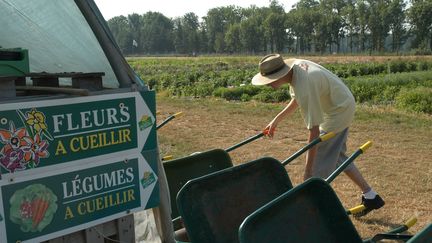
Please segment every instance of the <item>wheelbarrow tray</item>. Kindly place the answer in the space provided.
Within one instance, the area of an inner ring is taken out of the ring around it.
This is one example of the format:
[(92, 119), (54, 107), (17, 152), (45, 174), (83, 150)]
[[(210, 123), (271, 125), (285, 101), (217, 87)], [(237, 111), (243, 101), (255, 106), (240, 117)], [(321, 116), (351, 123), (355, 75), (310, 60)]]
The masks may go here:
[(432, 223), (426, 225), (422, 230), (415, 235), (409, 240), (408, 239), (407, 243), (428, 243), (432, 242)]
[(233, 166), (232, 160), (227, 152), (221, 149), (213, 149), (185, 157), (164, 162), (163, 165), (165, 171), (170, 193), (170, 197), (172, 208), (171, 218), (178, 218), (179, 214), (176, 205), (176, 200), (177, 194), (184, 185), (190, 180), (224, 169), (228, 168)]
[(279, 161), (272, 158), (266, 157), (204, 176), (190, 181), (181, 189), (177, 197), (177, 205), (184, 222), (189, 238), (193, 242), (201, 243), (210, 242), (215, 243), (224, 242), (229, 243), (238, 242), (238, 229), (243, 220), (254, 211), (293, 187), (285, 169)]
[(240, 242), (248, 243), (259, 242), (300, 242), (304, 243), (311, 242), (362, 242), (360, 237), (337, 196), (329, 184), (325, 181), (319, 178), (312, 178), (290, 190), (259, 209), (247, 217), (240, 227), (239, 232)]

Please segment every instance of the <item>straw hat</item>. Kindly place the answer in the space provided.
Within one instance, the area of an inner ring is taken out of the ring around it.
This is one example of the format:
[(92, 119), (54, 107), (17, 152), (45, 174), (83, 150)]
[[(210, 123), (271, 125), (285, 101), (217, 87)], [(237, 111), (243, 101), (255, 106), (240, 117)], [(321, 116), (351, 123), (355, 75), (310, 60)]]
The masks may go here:
[(262, 58), (259, 63), (259, 70), (261, 71), (252, 78), (252, 85), (266, 85), (271, 83), (285, 76), (291, 69), (295, 60), (296, 59), (289, 59), (283, 60), (282, 56), (278, 54), (271, 54)]

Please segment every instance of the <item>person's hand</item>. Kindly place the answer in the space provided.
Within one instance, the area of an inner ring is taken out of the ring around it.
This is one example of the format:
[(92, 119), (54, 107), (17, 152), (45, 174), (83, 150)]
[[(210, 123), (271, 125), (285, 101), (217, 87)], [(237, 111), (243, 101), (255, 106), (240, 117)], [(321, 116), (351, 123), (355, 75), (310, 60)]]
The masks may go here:
[(264, 131), (264, 135), (270, 137), (271, 139), (274, 135), (275, 130), (277, 126), (277, 122), (274, 120), (273, 120), (265, 127)]

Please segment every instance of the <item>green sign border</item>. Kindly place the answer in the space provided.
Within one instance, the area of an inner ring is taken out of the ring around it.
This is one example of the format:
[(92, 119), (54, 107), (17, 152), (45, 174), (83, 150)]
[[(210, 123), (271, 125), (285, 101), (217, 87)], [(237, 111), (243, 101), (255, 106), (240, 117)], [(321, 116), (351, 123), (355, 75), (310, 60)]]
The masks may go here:
[[(0, 242), (35, 241), (42, 241), (54, 238), (109, 221), (116, 218), (124, 216), (132, 212), (146, 208), (151, 200), (153, 189), (157, 187), (157, 176), (151, 169), (141, 156), (138, 158), (133, 158), (126, 161), (122, 160), (102, 161), (95, 166), (90, 168), (84, 166), (72, 171), (66, 167), (57, 173), (52, 172), (42, 177), (27, 178), (14, 182), (3, 181), (0, 187), (1, 192), (0, 213), (4, 219), (0, 223), (6, 236), (0, 236)], [(36, 220), (34, 216), (27, 211), (33, 211), (32, 205), (41, 201), (45, 201), (51, 206), (44, 210), (34, 210), (43, 213), (43, 218)], [(90, 188), (102, 188), (86, 195), (83, 190)], [(109, 187), (102, 187), (103, 180), (111, 186)]]
[(46, 100), (33, 102), (12, 103), (2, 105), (0, 113), (0, 171), (3, 175), (11, 173), (20, 174), (30, 174), (40, 168), (54, 166), (64, 163), (87, 163), (99, 157), (107, 158), (115, 157), (119, 154), (126, 155), (156, 148), (155, 105), (155, 95), (153, 91), (140, 92), (133, 92), (75, 98)]

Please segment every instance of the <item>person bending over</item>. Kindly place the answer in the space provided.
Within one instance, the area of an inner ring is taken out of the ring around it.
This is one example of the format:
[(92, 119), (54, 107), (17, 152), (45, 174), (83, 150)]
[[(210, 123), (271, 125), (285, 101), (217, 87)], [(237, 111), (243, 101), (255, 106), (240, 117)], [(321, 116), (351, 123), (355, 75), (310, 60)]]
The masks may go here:
[[(346, 144), (349, 126), (353, 120), (355, 111), (355, 99), (346, 85), (337, 76), (318, 64), (307, 60), (297, 59), (284, 59), (278, 54), (271, 54), (262, 58), (259, 63), (259, 73), (252, 78), (252, 85), (266, 85), (276, 89), (285, 84), (289, 84), (291, 100), (285, 108), (275, 116), (273, 120), (266, 126), (267, 136), (272, 137), (279, 122), (288, 117), (299, 107), (309, 133), (309, 143), (322, 134), (332, 132), (336, 134), (333, 138), (322, 142), (306, 152), (306, 165), (304, 175), (304, 180), (313, 177), (327, 178), (341, 163), (347, 159), (346, 152)], [(385, 203), (381, 197), (376, 193), (366, 181), (353, 162), (343, 172), (362, 190), (362, 204), (366, 209), (354, 216), (363, 216), (375, 209), (381, 208)]]

